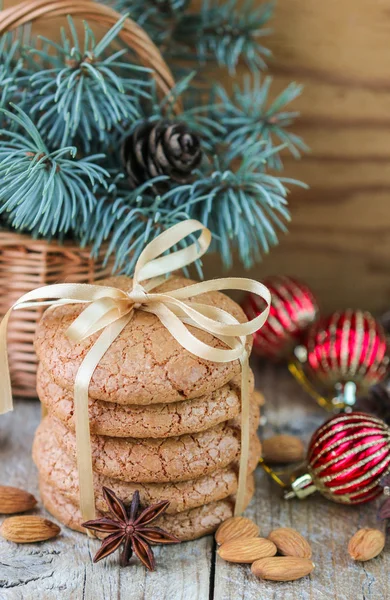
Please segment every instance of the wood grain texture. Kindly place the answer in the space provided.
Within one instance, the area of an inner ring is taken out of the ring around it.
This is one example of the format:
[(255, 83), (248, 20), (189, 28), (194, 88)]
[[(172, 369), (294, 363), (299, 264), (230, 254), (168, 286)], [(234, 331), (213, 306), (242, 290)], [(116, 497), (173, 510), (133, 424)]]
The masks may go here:
[[(375, 561), (364, 563), (354, 563), (347, 554), (348, 542), (353, 533), (362, 527), (383, 527), (376, 519), (376, 510), (373, 504), (360, 507), (345, 507), (331, 503), (318, 495), (304, 501), (295, 500), (287, 502), (281, 499), (279, 491), (275, 484), (258, 471), (256, 498), (245, 513), (260, 525), (261, 535), (267, 536), (272, 529), (285, 526), (297, 529), (309, 542), (313, 551), (313, 561), (316, 567), (311, 576), (292, 583), (279, 583), (260, 581), (252, 575), (245, 566), (228, 564), (217, 557), (215, 575), (214, 600), (235, 600), (240, 597), (249, 600), (346, 600), (377, 600), (390, 598), (390, 585), (387, 572), (390, 562), (389, 548)], [(277, 433), (287, 433), (299, 436), (308, 441), (315, 428), (325, 420), (325, 414), (297, 386), (287, 373), (272, 368), (257, 372), (258, 386), (265, 392), (267, 423), (264, 429), (264, 437)]]
[[(256, 520), (265, 536), (274, 528), (285, 526), (295, 527), (307, 538), (313, 549), (313, 559), (317, 567), (311, 576), (292, 583), (259, 582), (251, 573), (248, 565), (237, 565), (224, 562), (216, 556), (213, 538), (209, 537), (177, 546), (156, 548), (158, 570), (149, 574), (136, 562), (126, 569), (119, 569), (116, 555), (94, 566), (91, 560), (99, 542), (64, 528), (59, 538), (44, 543), (19, 546), (0, 539), (0, 600), (181, 600), (390, 600), (390, 583), (388, 575), (390, 564), (389, 544), (379, 557), (366, 563), (355, 563), (347, 555), (348, 540), (360, 527), (383, 527), (376, 519), (376, 507), (372, 505), (360, 507), (343, 507), (315, 496), (306, 501), (283, 501), (279, 489), (258, 469), (256, 495), (246, 514)], [(301, 390), (285, 369), (260, 368), (254, 364), (259, 385), (267, 398), (265, 435), (283, 432), (301, 436), (307, 441), (313, 431), (324, 419), (325, 415)], [(19, 486), (37, 495), (37, 474), (30, 457), (32, 438), (40, 417), (40, 408), (37, 402), (18, 401), (15, 413), (0, 417), (0, 484)], [(45, 514), (44, 510), (38, 507), (35, 514)]]

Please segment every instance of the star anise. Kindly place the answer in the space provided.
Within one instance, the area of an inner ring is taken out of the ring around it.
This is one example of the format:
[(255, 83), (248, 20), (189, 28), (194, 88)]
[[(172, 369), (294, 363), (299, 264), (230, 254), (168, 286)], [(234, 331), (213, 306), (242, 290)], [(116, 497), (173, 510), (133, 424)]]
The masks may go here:
[(130, 506), (127, 508), (114, 492), (106, 487), (103, 487), (103, 494), (109, 509), (107, 515), (101, 518), (83, 523), (83, 527), (99, 533), (108, 533), (92, 562), (97, 562), (116, 551), (123, 542), (124, 546), (120, 560), (121, 566), (127, 566), (133, 552), (146, 567), (152, 572), (155, 568), (155, 560), (150, 544), (165, 544), (180, 543), (179, 539), (160, 528), (148, 525), (167, 509), (170, 501), (161, 501), (140, 511), (140, 499), (138, 490), (134, 492)]

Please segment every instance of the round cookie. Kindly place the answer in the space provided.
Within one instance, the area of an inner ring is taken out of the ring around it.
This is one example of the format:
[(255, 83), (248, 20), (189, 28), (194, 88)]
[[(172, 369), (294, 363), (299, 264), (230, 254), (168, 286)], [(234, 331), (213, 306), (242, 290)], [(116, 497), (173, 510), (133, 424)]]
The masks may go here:
[[(233, 462), (239, 450), (239, 434), (236, 429), (224, 423), (206, 431), (194, 434), (162, 439), (155, 439), (117, 438), (91, 435), (92, 457), (94, 470), (104, 475), (126, 481), (147, 482), (163, 482), (182, 481), (204, 476)], [(76, 445), (74, 433), (70, 431), (59, 421), (52, 417), (47, 417), (50, 421), (58, 444), (71, 456), (75, 457)]]
[[(170, 503), (167, 510), (167, 514), (174, 514), (223, 499), (235, 493), (237, 488), (237, 467), (233, 465), (201, 478), (183, 482), (169, 483), (128, 483), (106, 477), (95, 472), (94, 481), (96, 508), (102, 511), (106, 510), (106, 505), (102, 492), (103, 486), (110, 488), (121, 498), (126, 502), (131, 498), (135, 490), (139, 491), (142, 505), (147, 505), (168, 499)], [(33, 458), (39, 472), (40, 478), (54, 487), (63, 495), (77, 505), (79, 495), (78, 475), (75, 461), (66, 455), (58, 445), (52, 430), (46, 421), (38, 429), (33, 446)], [(250, 473), (255, 469), (259, 455), (258, 444), (254, 444), (251, 454), (251, 459), (248, 466)]]
[[(160, 438), (178, 436), (193, 432), (199, 432), (215, 426), (223, 422), (238, 416), (240, 412), (240, 377), (236, 377), (229, 383), (208, 395), (191, 400), (161, 404), (154, 404), (145, 406), (135, 405), (119, 405), (89, 398), (89, 413), (90, 429), (93, 434), (117, 437), (150, 438)], [(38, 368), (37, 381), (37, 390), (39, 398), (51, 414), (60, 420), (70, 429), (74, 432), (74, 405), (72, 392), (58, 386), (52, 379), (41, 363)], [(253, 374), (251, 373), (250, 387), (253, 391)]]
[[(178, 513), (174, 515), (164, 514), (153, 522), (153, 526), (159, 526), (183, 541), (192, 540), (214, 532), (223, 521), (233, 516), (234, 508), (234, 496), (220, 501)], [(40, 495), (44, 506), (53, 516), (69, 528), (86, 533), (81, 525), (83, 521), (78, 507), (66, 498), (47, 482), (40, 480)], [(253, 475), (248, 480), (248, 485), (246, 505), (250, 502), (254, 492), (254, 486)], [(97, 512), (97, 518), (103, 515)]]
[[(123, 404), (159, 404), (194, 398), (209, 394), (225, 385), (240, 372), (240, 364), (238, 360), (228, 363), (216, 363), (198, 358), (182, 348), (161, 323), (155, 315), (137, 309), (133, 318), (103, 356), (93, 375), (89, 388), (90, 398)], [(71, 304), (49, 309), (45, 312), (37, 329), (35, 347), (38, 357), (57, 384), (72, 391), (78, 368), (100, 333), (95, 334), (77, 344), (70, 341), (65, 334), (67, 330), (85, 306)], [(196, 302), (218, 307), (230, 313), (241, 322), (247, 321), (244, 313), (235, 302), (220, 292), (210, 292), (196, 297)], [(182, 277), (172, 277), (155, 290), (163, 292), (195, 283)], [(191, 333), (199, 339), (216, 348), (226, 347), (220, 340), (201, 330), (190, 326)], [(132, 287), (132, 279), (122, 276), (101, 281), (98, 285), (107, 285), (129, 291)], [(248, 336), (248, 350), (252, 342), (252, 336)]]
[[(122, 438), (91, 435), (92, 457), (95, 470), (107, 476), (127, 481), (152, 482), (182, 481), (200, 477), (230, 464), (239, 454), (239, 443), (241, 435), (240, 416), (206, 430), (168, 438)], [(69, 455), (75, 456), (76, 450), (75, 432), (70, 431), (61, 421), (49, 415), (48, 419), (59, 443)], [(250, 435), (257, 438), (256, 433), (259, 420), (259, 409), (256, 403), (251, 403)]]

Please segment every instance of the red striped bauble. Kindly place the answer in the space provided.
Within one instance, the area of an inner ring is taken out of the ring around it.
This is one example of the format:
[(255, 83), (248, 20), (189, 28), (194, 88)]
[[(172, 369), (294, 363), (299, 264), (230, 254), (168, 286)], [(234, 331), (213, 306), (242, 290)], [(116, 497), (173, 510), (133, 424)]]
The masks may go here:
[(390, 429), (382, 420), (367, 414), (355, 412), (355, 413), (335, 415), (314, 433), (310, 442), (307, 459), (308, 465), (308, 472), (316, 489), (326, 497), (338, 503), (351, 504), (358, 504), (368, 502), (377, 496), (383, 491), (379, 484), (382, 477), (390, 468)]
[[(315, 321), (318, 311), (316, 300), (308, 287), (295, 279), (285, 276), (274, 276), (265, 279), (263, 283), (267, 286), (271, 293), (271, 305), (268, 319), (261, 329), (254, 334), (254, 342), (253, 349), (259, 355), (265, 358), (276, 360), (287, 357), (295, 346), (300, 340), (306, 328)], [(259, 297), (253, 294), (248, 294), (241, 305), (248, 318), (252, 319), (262, 312), (264, 308), (262, 301)]]
[(352, 309), (341, 312), (336, 312), (312, 325), (308, 331), (303, 346), (305, 350), (305, 372), (311, 381), (317, 381), (328, 389), (334, 391), (335, 386), (342, 386), (348, 382), (353, 382), (356, 386), (358, 395), (367, 391), (369, 387), (383, 380), (387, 372), (388, 362), (386, 338), (383, 329), (373, 316), (368, 312)]

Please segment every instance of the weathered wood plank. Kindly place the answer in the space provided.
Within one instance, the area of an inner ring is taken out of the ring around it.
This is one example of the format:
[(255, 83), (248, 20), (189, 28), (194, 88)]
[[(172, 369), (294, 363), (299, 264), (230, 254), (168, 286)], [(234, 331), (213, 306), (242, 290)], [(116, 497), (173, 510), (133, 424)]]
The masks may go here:
[[(390, 567), (390, 554), (387, 550), (379, 557), (365, 564), (354, 563), (348, 556), (346, 549), (349, 538), (358, 528), (366, 526), (382, 527), (376, 520), (376, 507), (372, 505), (355, 508), (338, 506), (317, 496), (305, 501), (283, 501), (277, 487), (259, 470), (256, 496), (247, 513), (260, 524), (262, 533), (266, 535), (274, 528), (282, 525), (296, 527), (311, 542), (316, 568), (312, 576), (297, 582), (280, 584), (260, 581), (253, 577), (248, 566), (228, 564), (216, 557), (215, 572), (211, 577), (213, 566), (213, 541), (211, 537), (174, 547), (157, 548), (158, 571), (151, 574), (135, 563), (129, 569), (120, 569), (114, 556), (95, 566), (90, 561), (99, 543), (64, 528), (61, 538), (41, 544), (20, 546), (0, 540), (0, 600), (160, 600), (277, 600), (390, 600), (390, 584), (388, 574)], [(268, 420), (264, 434), (268, 436), (275, 432), (288, 432), (308, 439), (315, 428), (325, 419), (325, 414), (301, 390), (284, 369), (258, 368), (258, 386), (264, 390), (267, 402), (266, 412)], [(31, 442), (39, 417), (39, 404), (29, 401), (17, 403), (17, 411), (0, 419), (0, 482), (19, 486), (36, 493), (36, 471), (30, 457)]]
[[(155, 552), (159, 570), (153, 573), (147, 573), (142, 565), (135, 563), (130, 567), (122, 570), (118, 565), (118, 556), (113, 556), (94, 566), (91, 559), (99, 546), (99, 542), (63, 527), (62, 535), (55, 540), (38, 544), (18, 545), (0, 540), (0, 600), (155, 600), (191, 600), (208, 599), (213, 541), (211, 537), (178, 546), (156, 548)], [(33, 401), (18, 401), (14, 413), (0, 417), (0, 484), (14, 485), (30, 491), (39, 498), (37, 487), (37, 473), (31, 459), (31, 446), (34, 433), (40, 417), (40, 405)], [(40, 506), (35, 512), (41, 514), (48, 514)]]
[[(385, 551), (380, 557), (366, 563), (354, 563), (347, 554), (347, 543), (354, 532), (361, 527), (384, 527), (376, 519), (376, 508), (373, 504), (360, 507), (346, 507), (329, 502), (317, 495), (303, 501), (283, 501), (277, 486), (262, 471), (258, 469), (256, 496), (246, 513), (260, 525), (262, 535), (267, 536), (272, 529), (282, 526), (294, 527), (308, 539), (313, 549), (313, 558), (316, 568), (312, 575), (296, 582), (280, 583), (260, 581), (251, 574), (248, 566), (229, 564), (217, 557), (215, 576), (215, 600), (236, 600), (241, 597), (247, 600), (383, 600), (389, 598), (389, 585), (390, 553)], [(269, 369), (259, 374), (258, 387), (264, 390), (266, 401), (266, 413), (268, 421), (263, 436), (269, 436), (276, 432), (292, 433), (308, 440), (315, 428), (325, 420), (325, 414), (299, 389), (298, 384), (283, 371)]]

